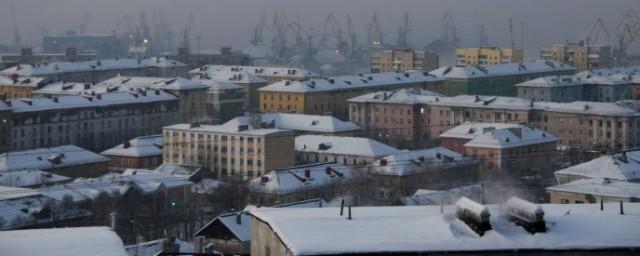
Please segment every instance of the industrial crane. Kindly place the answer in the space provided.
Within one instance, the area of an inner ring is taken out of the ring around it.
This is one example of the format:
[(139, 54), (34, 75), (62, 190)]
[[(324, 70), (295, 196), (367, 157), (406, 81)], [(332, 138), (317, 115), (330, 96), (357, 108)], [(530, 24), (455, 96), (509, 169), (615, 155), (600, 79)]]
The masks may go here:
[[(336, 42), (336, 46), (335, 48), (339, 51), (344, 51), (347, 46), (347, 42), (344, 41), (343, 32), (336, 18), (332, 12), (327, 17), (324, 24), (322, 33), (321, 38), (320, 46), (324, 48), (328, 48), (327, 44), (328, 36), (335, 37)], [(331, 29), (331, 34), (326, 30)]]
[(377, 12), (374, 12), (373, 18), (371, 23), (369, 27), (369, 47), (373, 49), (377, 49), (381, 47), (383, 43), (383, 33), (378, 19)]
[(603, 33), (606, 35), (606, 44), (608, 44), (610, 39), (610, 35), (602, 19), (598, 18), (592, 27), (587, 36), (585, 40), (587, 46), (591, 46), (593, 44), (597, 43), (600, 37), (600, 34)]
[(261, 14), (258, 26), (253, 30), (253, 37), (251, 41), (251, 45), (256, 46), (262, 45), (264, 43), (263, 38), (263, 34), (267, 24), (266, 10), (264, 10)]
[(624, 57), (630, 45), (637, 41), (640, 37), (640, 17), (633, 9), (629, 9), (625, 14), (619, 23), (616, 27), (618, 46), (617, 44), (616, 55), (619, 57)]
[(409, 13), (405, 12), (402, 23), (401, 24), (398, 30), (398, 36), (396, 46), (398, 48), (410, 48), (410, 20)]

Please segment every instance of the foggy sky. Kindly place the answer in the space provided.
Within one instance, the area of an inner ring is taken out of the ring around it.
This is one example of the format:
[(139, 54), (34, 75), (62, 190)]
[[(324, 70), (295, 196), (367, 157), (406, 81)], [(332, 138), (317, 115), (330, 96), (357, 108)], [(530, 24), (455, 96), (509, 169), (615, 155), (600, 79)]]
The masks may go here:
[(115, 27), (124, 14), (129, 14), (137, 20), (141, 11), (146, 11), (149, 17), (153, 9), (162, 9), (167, 13), (172, 30), (177, 33), (186, 25), (190, 11), (194, 13), (196, 20), (194, 35), (202, 35), (202, 49), (216, 49), (221, 46), (231, 45), (236, 49), (247, 47), (254, 28), (259, 20), (260, 13), (265, 9), (269, 15), (269, 23), (273, 12), (285, 10), (290, 21), (300, 14), (303, 27), (321, 28), (327, 15), (333, 12), (341, 23), (345, 23), (345, 14), (350, 13), (360, 34), (361, 42), (366, 39), (365, 29), (370, 21), (374, 11), (378, 12), (387, 42), (395, 42), (397, 29), (406, 10), (412, 18), (412, 45), (421, 47), (441, 35), (440, 21), (445, 10), (451, 10), (463, 45), (472, 45), (475, 34), (474, 9), (479, 15), (480, 21), (485, 25), (491, 46), (509, 47), (508, 19), (513, 17), (516, 42), (519, 46), (521, 20), (525, 22), (525, 48), (528, 59), (534, 56), (544, 44), (584, 39), (597, 18), (603, 18), (613, 38), (615, 27), (625, 11), (630, 8), (640, 11), (640, 0), (0, 0), (0, 44), (11, 44), (13, 39), (13, 28), (9, 6), (12, 2), (15, 7), (21, 35), (24, 43), (37, 47), (41, 44), (42, 28), (48, 29), (51, 34), (61, 34), (70, 29), (77, 29), (85, 13), (91, 13), (91, 21), (88, 27), (88, 33), (110, 33), (114, 30), (125, 32), (125, 26)]

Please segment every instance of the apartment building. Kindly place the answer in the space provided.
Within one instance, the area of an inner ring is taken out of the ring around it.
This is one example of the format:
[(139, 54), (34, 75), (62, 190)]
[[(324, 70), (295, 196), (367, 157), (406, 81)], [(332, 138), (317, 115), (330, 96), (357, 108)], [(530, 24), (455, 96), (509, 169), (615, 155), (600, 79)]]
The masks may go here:
[(110, 159), (108, 168), (111, 171), (121, 172), (127, 169), (153, 169), (159, 166), (163, 163), (162, 158), (163, 153), (162, 150), (163, 144), (162, 135), (158, 134), (156, 135), (142, 136), (127, 140), (116, 146), (102, 152), (100, 153)]
[(456, 48), (456, 66), (490, 65), (517, 63), (523, 63), (523, 53), (522, 49), (504, 49), (496, 47), (482, 47), (478, 48)]
[(439, 58), (437, 54), (426, 51), (418, 51), (410, 49), (393, 49), (391, 50), (383, 50), (372, 52), (369, 57), (370, 67), (370, 72), (374, 73), (387, 72), (398, 72), (410, 70), (415, 70), (430, 71), (439, 68)]
[(216, 81), (212, 79), (192, 79), (196, 82), (203, 84), (209, 88), (206, 94), (207, 99), (205, 101), (204, 111), (207, 117), (214, 118), (223, 121), (227, 121), (237, 116), (244, 114), (246, 103), (246, 93), (243, 87), (234, 83)]
[(365, 74), (331, 77), (324, 79), (313, 79), (305, 81), (283, 81), (271, 84), (259, 89), (260, 95), (260, 112), (278, 112), (323, 115), (330, 114), (338, 118), (344, 119), (348, 118), (348, 99), (367, 93), (380, 90), (389, 90), (407, 88), (440, 89), (445, 83), (445, 79), (434, 76), (426, 72), (410, 71), (406, 72), (394, 72)]
[(177, 97), (179, 102), (178, 118), (179, 122), (185, 122), (198, 121), (207, 119), (207, 104), (209, 99), (207, 94), (209, 87), (199, 82), (179, 77), (168, 78), (157, 77), (116, 76), (96, 84), (72, 82), (57, 82), (48, 84), (33, 92), (34, 95), (45, 96), (49, 97), (53, 96), (70, 95), (86, 95), (93, 96), (110, 92), (135, 92), (145, 94), (148, 89), (165, 91)]
[[(469, 122), (528, 123), (558, 137), (560, 145), (566, 148), (613, 150), (633, 148), (639, 146), (638, 142), (640, 127), (640, 105), (634, 101), (622, 101), (609, 103), (576, 101), (568, 103), (536, 102), (526, 99), (508, 97), (461, 95), (453, 97), (422, 95), (407, 91), (408, 94), (391, 95), (387, 97), (375, 97), (383, 92), (368, 94), (350, 100), (350, 120), (365, 130), (381, 128), (380, 132), (367, 134), (369, 138), (379, 139), (390, 137), (395, 134), (383, 130), (385, 119), (389, 123), (398, 123), (402, 129), (393, 129), (410, 131), (409, 135), (403, 135), (402, 139), (407, 140), (418, 134), (417, 140), (428, 143), (436, 141), (438, 135), (455, 126)], [(396, 109), (404, 108), (404, 113), (409, 110), (411, 114), (417, 111), (421, 115), (410, 116), (397, 114), (394, 118), (385, 116), (385, 107), (389, 112), (392, 105)]]
[(89, 150), (105, 150), (133, 137), (160, 133), (163, 126), (176, 122), (178, 111), (178, 101), (176, 97), (161, 90), (143, 90), (139, 92), (113, 92), (95, 95), (55, 96), (48, 98), (43, 97), (37, 98), (13, 99), (2, 103), (3, 107), (11, 109), (6, 120), (11, 123), (10, 131), (7, 136), (10, 136), (11, 150), (21, 150), (70, 144), (76, 145)]
[(586, 70), (611, 67), (614, 63), (612, 54), (612, 50), (610, 46), (606, 46), (584, 45), (584, 43), (564, 43), (560, 44), (553, 44), (544, 47), (540, 54), (540, 58), (544, 60), (551, 60), (575, 67), (578, 72)]
[(188, 72), (191, 77), (207, 74), (210, 77), (215, 77), (219, 76), (217, 73), (228, 75), (240, 74), (245, 73), (258, 77), (267, 81), (268, 84), (286, 80), (295, 81), (302, 81), (320, 77), (320, 75), (311, 71), (299, 68), (281, 67), (253, 66), (241, 66), (219, 65), (206, 65)]
[(352, 122), (340, 120), (332, 116), (310, 115), (301, 114), (279, 113), (266, 113), (262, 114), (253, 114), (246, 116), (237, 117), (227, 123), (235, 123), (238, 125), (248, 125), (250, 124), (257, 127), (270, 127), (274, 128), (294, 131), (296, 135), (314, 134), (318, 135), (347, 136), (355, 136), (360, 132), (359, 127)]
[(457, 126), (439, 135), (442, 146), (475, 159), (480, 160), (484, 170), (495, 171), (515, 171), (533, 169), (541, 169), (549, 166), (555, 162), (554, 160), (558, 153), (557, 148), (559, 140), (558, 138), (542, 130), (518, 124), (496, 123), (466, 123)]
[(28, 98), (32, 96), (32, 92), (47, 83), (47, 79), (43, 78), (31, 77), (20, 77), (16, 76), (10, 77), (4, 76), (0, 76), (0, 99), (4, 100), (18, 98)]
[(584, 98), (583, 92), (586, 81), (574, 76), (549, 76), (547, 77), (542, 77), (520, 83), (515, 85), (517, 88), (517, 97), (528, 99), (535, 101), (560, 102), (569, 102), (583, 100)]
[(547, 61), (537, 60), (528, 62), (520, 63), (457, 67), (442, 67), (436, 70), (431, 71), (430, 74), (446, 78), (446, 91), (442, 92), (448, 95), (471, 94), (484, 95), (517, 96), (517, 91), (514, 85), (525, 81), (547, 76), (570, 75), (575, 74), (575, 69), (568, 65), (553, 61)]
[(193, 79), (206, 80), (210, 80), (222, 83), (232, 83), (242, 87), (244, 89), (245, 99), (243, 106), (243, 111), (257, 112), (259, 101), (258, 89), (267, 85), (268, 81), (254, 74), (247, 71), (233, 71), (223, 66), (216, 69), (214, 66), (203, 66), (189, 72), (189, 76)]
[(79, 82), (84, 83), (97, 83), (118, 75), (127, 76), (177, 77), (186, 75), (188, 69), (186, 65), (177, 61), (161, 57), (154, 57), (152, 58), (140, 59), (126, 58), (104, 59), (88, 61), (70, 62), (54, 62), (39, 64), (20, 64), (10, 68), (0, 71), (0, 75), (8, 76), (31, 77), (45, 77), (55, 81)]
[(269, 170), (294, 166), (294, 134), (290, 131), (272, 128), (255, 128), (249, 125), (226, 124), (222, 125), (201, 125), (193, 122), (192, 124), (178, 124), (164, 127), (163, 136), (164, 143), (163, 150), (165, 163), (174, 164), (197, 165), (206, 167), (212, 172), (214, 176), (222, 178), (250, 180), (263, 174)]

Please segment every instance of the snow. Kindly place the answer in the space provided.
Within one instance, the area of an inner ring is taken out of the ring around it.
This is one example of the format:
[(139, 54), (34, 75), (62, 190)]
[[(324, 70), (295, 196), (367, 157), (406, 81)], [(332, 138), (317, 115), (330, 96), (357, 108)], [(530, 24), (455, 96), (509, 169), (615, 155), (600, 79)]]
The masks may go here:
[(541, 206), (517, 197), (513, 197), (506, 201), (506, 207), (508, 208), (521, 210), (525, 212), (536, 214), (544, 214), (544, 212)]
[[(125, 246), (125, 249), (129, 256), (154, 256), (163, 250), (163, 244), (168, 239), (156, 239), (158, 240), (149, 241), (137, 244), (129, 245)], [(180, 246), (179, 252), (186, 253), (195, 252), (195, 246), (189, 242), (179, 239), (175, 239), (175, 243), (176, 243)]]
[(401, 86), (409, 84), (421, 85), (432, 82), (443, 82), (445, 78), (436, 77), (425, 72), (415, 71), (408, 71), (402, 73), (392, 72), (339, 76), (324, 78), (316, 78), (303, 81), (289, 81), (289, 80), (277, 82), (258, 89), (259, 91), (280, 92), (302, 92), (335, 91), (350, 90), (358, 88), (369, 88), (395, 86)]
[(179, 77), (172, 78), (152, 77), (139, 77), (121, 76), (117, 76), (96, 84), (95, 87), (101, 87), (112, 88), (116, 87), (133, 88), (147, 88), (152, 89), (175, 90), (195, 90), (207, 88), (207, 86), (197, 81), (192, 80)]
[(30, 187), (48, 184), (64, 182), (72, 180), (71, 178), (51, 173), (45, 172), (35, 169), (25, 169), (25, 170), (5, 172), (0, 172), (0, 186)]
[[(392, 175), (401, 176), (427, 172), (438, 171), (461, 166), (465, 166), (474, 164), (471, 158), (466, 158), (461, 154), (452, 151), (443, 147), (437, 147), (425, 149), (399, 152), (399, 153), (392, 154), (374, 162), (373, 167), (369, 169), (373, 174)], [(381, 159), (387, 160), (387, 166), (381, 166)]]
[(429, 73), (439, 76), (456, 79), (462, 79), (481, 78), (501, 76), (521, 75), (556, 71), (575, 71), (575, 69), (571, 66), (554, 61), (535, 60), (528, 62), (479, 66), (453, 67), (444, 67), (431, 71)]
[[(295, 150), (301, 152), (314, 152), (328, 154), (357, 156), (374, 157), (381, 157), (400, 152), (399, 150), (390, 146), (372, 139), (367, 138), (353, 137), (325, 136), (321, 135), (303, 135), (295, 137)], [(321, 149), (318, 147), (322, 144), (330, 147), (327, 149)]]
[(579, 77), (562, 75), (564, 76), (551, 76), (541, 77), (523, 82), (513, 86), (520, 87), (552, 87), (575, 86), (581, 86), (587, 83)]
[(450, 204), (454, 204), (457, 199), (463, 196), (474, 199), (479, 199), (482, 189), (480, 185), (469, 185), (451, 189), (446, 191), (439, 191), (420, 189), (415, 192), (414, 195), (407, 197), (401, 199), (404, 205), (431, 205)]
[(90, 255), (95, 256), (127, 256), (123, 244), (117, 234), (106, 227), (81, 227), (79, 228), (34, 229), (0, 232), (0, 254), (8, 256), (21, 255), (78, 256)]
[[(249, 187), (252, 192), (279, 194), (284, 194), (315, 189), (321, 188), (350, 180), (352, 177), (352, 170), (348, 167), (342, 164), (332, 163), (319, 163), (321, 164), (303, 165), (285, 169), (281, 169), (269, 172), (251, 181)], [(308, 170), (309, 176), (305, 175)], [(266, 182), (262, 181), (266, 178)]]
[(204, 168), (204, 167), (196, 165), (177, 164), (169, 163), (163, 163), (163, 164), (159, 166), (154, 170), (156, 171), (163, 172), (168, 174), (190, 178), (198, 172), (205, 169)]
[(106, 150), (101, 153), (102, 155), (111, 156), (118, 156), (139, 157), (158, 156), (162, 156), (163, 139), (161, 135), (151, 135), (149, 136), (145, 136), (137, 137), (133, 139), (129, 140), (129, 145), (126, 149), (124, 146), (124, 143), (116, 146), (112, 148)]
[(18, 99), (13, 99), (9, 101), (14, 113), (44, 111), (42, 110), (63, 109), (102, 107), (117, 105), (147, 103), (165, 101), (173, 101), (178, 99), (174, 96), (161, 90), (156, 91), (145, 91), (117, 92), (105, 93), (97, 95), (82, 95), (84, 96), (74, 95), (62, 96), (49, 98), (41, 97)]
[(564, 192), (593, 195), (603, 197), (610, 197), (640, 200), (640, 183), (605, 179), (581, 179), (546, 188), (547, 191)]
[(510, 148), (543, 143), (558, 142), (558, 138), (539, 129), (529, 127), (524, 125), (500, 123), (486, 123), (471, 122), (459, 125), (441, 134), (440, 138), (449, 138), (470, 139), (464, 146), (467, 147), (494, 148)]
[(486, 216), (490, 215), (490, 213), (489, 209), (485, 206), (466, 197), (460, 197), (456, 202), (456, 207), (458, 208), (467, 210), (471, 212), (477, 216)]
[[(640, 179), (640, 149), (630, 150), (624, 152), (610, 154), (599, 157), (590, 161), (566, 168), (555, 172), (556, 178), (560, 175), (565, 175), (578, 176), (584, 178), (609, 179), (623, 181), (630, 181)], [(626, 156), (626, 162), (624, 157), (624, 156)]]
[[(352, 207), (353, 220), (347, 220), (345, 216), (339, 216), (339, 208), (280, 209), (274, 208), (262, 208), (251, 210), (251, 214), (269, 225), (294, 255), (308, 255), (385, 252), (419, 252), (509, 250), (507, 251), (528, 249), (551, 250), (613, 248), (636, 247), (640, 246), (640, 229), (631, 227), (640, 227), (640, 204), (626, 203), (624, 216), (618, 214), (617, 204), (607, 205), (602, 213), (598, 204), (585, 204), (569, 205), (549, 204), (543, 205), (548, 232), (531, 235), (521, 227), (505, 220), (499, 205), (489, 205), (489, 210), (494, 213), (490, 218), (493, 229), (480, 238), (463, 223), (455, 218), (455, 206), (444, 206), (444, 214), (440, 214), (440, 206), (368, 207)], [(601, 236), (595, 234), (607, 234)]]
[(15, 81), (9, 77), (0, 75), (0, 86), (18, 86), (23, 87), (36, 88), (46, 80), (45, 78), (29, 77), (25, 77), (19, 78)]
[[(416, 104), (424, 102), (435, 101), (435, 98), (436, 97), (444, 97), (444, 95), (434, 92), (427, 90), (417, 89), (401, 89), (393, 91), (381, 91), (367, 94), (349, 99), (350, 102), (382, 102), (389, 103), (412, 104)], [(431, 96), (436, 96), (434, 97), (429, 97)]]
[(37, 191), (32, 189), (25, 188), (21, 188), (10, 186), (0, 186), (0, 200), (8, 200), (17, 198), (33, 196), (37, 196), (41, 194)]
[(209, 87), (209, 91), (212, 92), (220, 92), (230, 90), (240, 90), (244, 89), (240, 86), (234, 83), (221, 81), (218, 81), (211, 79), (196, 78), (191, 80), (195, 81)]
[[(360, 130), (358, 126), (352, 122), (340, 120), (332, 116), (313, 115), (286, 113), (268, 113), (255, 115), (256, 121), (262, 123), (274, 123), (275, 128), (289, 130), (324, 133), (334, 133), (354, 131)], [(242, 116), (228, 121), (225, 125), (233, 126), (250, 124), (253, 117), (251, 116)]]
[(212, 79), (218, 81), (229, 82), (243, 84), (263, 84), (268, 82), (262, 78), (272, 77), (276, 77), (280, 78), (284, 77), (295, 80), (320, 77), (319, 75), (307, 70), (298, 68), (278, 67), (256, 66), (240, 66), (218, 65), (206, 65), (188, 72), (191, 77), (203, 77)]
[(169, 126), (164, 127), (165, 130), (178, 130), (201, 132), (223, 133), (243, 135), (264, 136), (280, 132), (288, 131), (287, 130), (271, 128), (263, 129), (255, 129), (251, 128), (246, 130), (240, 131), (238, 130), (238, 126), (231, 123), (220, 125), (200, 125), (196, 127), (191, 127), (191, 124), (177, 124)]
[[(0, 157), (0, 173), (4, 172), (17, 171), (28, 169), (34, 169), (45, 170), (53, 168), (57, 168), (71, 166), (110, 161), (107, 157), (97, 154), (74, 145), (65, 145), (61, 146), (48, 148), (42, 148), (20, 151), (13, 151), (1, 154)], [(51, 157), (55, 157), (60, 156), (60, 164), (55, 164), (48, 159)]]
[(53, 75), (62, 73), (81, 72), (126, 69), (136, 69), (156, 67), (157, 68), (182, 67), (187, 66), (180, 62), (168, 59), (164, 57), (152, 57), (154, 58), (141, 59), (141, 60), (129, 58), (107, 59), (87, 61), (71, 62), (52, 62), (47, 64), (29, 65), (23, 64), (0, 71), (0, 75), (7, 75), (18, 74), (19, 76), (28, 77), (35, 76), (37, 77)]

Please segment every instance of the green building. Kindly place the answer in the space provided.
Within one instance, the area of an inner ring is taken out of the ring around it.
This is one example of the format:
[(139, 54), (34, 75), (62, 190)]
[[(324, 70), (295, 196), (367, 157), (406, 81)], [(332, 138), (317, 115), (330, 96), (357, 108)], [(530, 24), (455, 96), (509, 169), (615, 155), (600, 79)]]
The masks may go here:
[(547, 77), (542, 77), (520, 83), (515, 85), (517, 88), (517, 97), (522, 98), (530, 99), (534, 101), (557, 102), (565, 102), (582, 101), (584, 100), (583, 91), (585, 83), (583, 80), (574, 76), (549, 76)]
[(445, 94), (453, 96), (463, 94), (506, 96), (517, 96), (517, 90), (515, 85), (536, 78), (548, 76), (571, 75), (575, 74), (575, 69), (568, 65), (552, 61), (537, 60), (532, 62), (491, 65), (456, 67), (443, 67), (429, 72), (434, 75), (445, 77), (447, 81)]
[(232, 83), (203, 79), (195, 79), (195, 80), (205, 85), (209, 86), (209, 90), (207, 92), (206, 111), (208, 116), (215, 117), (221, 121), (226, 121), (244, 114), (245, 108), (246, 94), (243, 87)]

